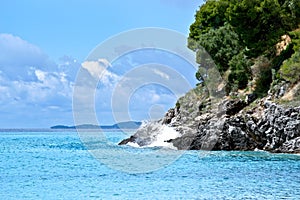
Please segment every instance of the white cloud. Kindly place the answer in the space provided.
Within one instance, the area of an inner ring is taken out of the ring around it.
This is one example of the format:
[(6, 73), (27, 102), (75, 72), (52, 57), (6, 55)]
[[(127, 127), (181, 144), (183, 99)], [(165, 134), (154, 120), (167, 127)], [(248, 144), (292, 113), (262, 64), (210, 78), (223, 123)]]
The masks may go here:
[(108, 67), (112, 67), (109, 61), (103, 58), (99, 58), (101, 59), (98, 59), (98, 62), (102, 64), (103, 66)]
[(109, 62), (105, 59), (100, 59), (97, 61), (84, 61), (86, 62), (82, 63), (82, 67), (87, 70), (92, 77), (97, 80), (105, 86), (112, 86), (118, 79), (119, 81), (119, 76), (114, 73), (111, 72), (107, 69), (111, 66)]
[[(22, 62), (22, 65), (24, 61), (31, 61), (31, 60), (33, 56), (35, 61), (38, 58), (42, 58), (43, 60), (46, 56), (47, 57), (42, 51), (40, 48), (24, 40), (19, 37), (9, 34), (2, 34), (4, 33), (0, 34), (0, 51), (1, 55), (0, 60), (3, 64), (3, 61), (8, 62), (6, 63), (21, 62)], [(18, 57), (18, 59), (11, 59), (16, 57), (14, 57), (14, 56)], [(22, 59), (24, 60), (20, 60), (20, 58)]]
[(0, 85), (6, 85), (5, 87), (3, 86), (0, 87), (0, 90), (5, 93), (6, 98), (9, 97), (8, 99), (2, 99), (6, 102), (15, 99), (22, 100), (26, 104), (38, 103), (43, 104), (51, 104), (51, 102), (55, 102), (59, 104), (64, 102), (62, 100), (66, 101), (71, 102), (72, 92), (72, 82), (64, 80), (64, 74), (55, 73), (51, 72), (52, 73), (39, 70), (36, 70), (35, 73), (39, 81), (36, 81), (10, 80), (2, 78), (0, 81)]
[[(49, 60), (47, 55), (38, 47), (16, 36), (9, 34), (0, 34), (0, 110), (2, 111), (0, 114), (1, 119), (0, 127), (8, 126), (8, 124), (12, 124), (6, 116), (10, 115), (10, 119), (16, 119), (15, 122), (16, 126), (27, 126), (26, 124), (31, 120), (33, 124), (32, 126), (39, 126), (38, 124), (43, 120), (41, 116), (46, 119), (55, 120), (61, 116), (65, 116), (69, 119), (71, 118), (72, 98), (73, 85), (75, 73), (80, 64), (74, 68), (74, 63), (69, 63), (69, 67), (74, 69), (68, 70), (74, 74), (69, 75), (67, 66), (60, 68), (59, 65)], [(55, 111), (63, 112), (61, 113), (55, 113)]]
[[(7, 115), (16, 120), (19, 124), (28, 122), (33, 123), (32, 127), (44, 120), (44, 125), (48, 119), (53, 126), (56, 123), (64, 123), (66, 119), (72, 119), (72, 105), (73, 87), (78, 68), (83, 73), (83, 77), (75, 85), (80, 88), (74, 96), (79, 99), (80, 106), (79, 109), (84, 119), (88, 121), (87, 115), (83, 112), (93, 110), (96, 106), (96, 111), (101, 121), (112, 118), (112, 111), (110, 107), (112, 102), (112, 93), (115, 94), (117, 111), (126, 114), (128, 108), (121, 102), (129, 103), (129, 110), (136, 114), (132, 116), (137, 119), (146, 119), (148, 116), (148, 111), (152, 106), (157, 104), (162, 105), (166, 108), (172, 107), (176, 97), (168, 91), (161, 89), (156, 85), (147, 88), (143, 88), (144, 84), (151, 83), (159, 83), (168, 88), (168, 82), (172, 85), (173, 90), (179, 88), (188, 89), (172, 71), (153, 65), (143, 68), (143, 70), (133, 70), (140, 66), (145, 66), (146, 63), (152, 63), (157, 57), (157, 55), (150, 56), (141, 52), (137, 57), (131, 56), (124, 56), (123, 60), (113, 64), (113, 68), (106, 59), (100, 59), (96, 61), (87, 61), (82, 63), (78, 61), (70, 56), (64, 56), (56, 63), (50, 61), (48, 57), (39, 47), (11, 34), (0, 34), (0, 116), (2, 120), (0, 122), (0, 127), (7, 126), (7, 124), (15, 124), (8, 119)], [(88, 105), (92, 98), (96, 103)], [(135, 93), (130, 95), (133, 89), (138, 89)], [(118, 82), (119, 90), (114, 87)], [(176, 63), (172, 58), (172, 66)], [(132, 69), (133, 73), (128, 74)], [(164, 62), (166, 58), (161, 58)], [(69, 124), (74, 121), (68, 121)]]
[(35, 75), (37, 76), (38, 80), (43, 81), (45, 80), (45, 72), (44, 72), (40, 70), (35, 70)]
[(154, 93), (153, 95), (152, 93), (151, 102), (154, 103), (155, 103), (159, 101), (160, 100), (160, 96), (158, 94)]
[(154, 73), (167, 80), (171, 79), (170, 78), (169, 75), (159, 70), (154, 68), (153, 71)]
[(9, 34), (0, 34), (0, 68), (3, 73), (8, 77), (14, 79), (16, 78), (24, 80), (32, 80), (29, 72), (31, 68), (39, 68), (45, 70), (53, 69), (56, 67), (55, 63), (50, 61), (45, 53), (38, 47), (24, 40), (19, 37)]
[(60, 58), (59, 59), (58, 66), (58, 70), (56, 71), (63, 72), (64, 72), (69, 79), (75, 80), (75, 78), (79, 69), (81, 68), (81, 63), (79, 62), (74, 58), (70, 56), (65, 55)]

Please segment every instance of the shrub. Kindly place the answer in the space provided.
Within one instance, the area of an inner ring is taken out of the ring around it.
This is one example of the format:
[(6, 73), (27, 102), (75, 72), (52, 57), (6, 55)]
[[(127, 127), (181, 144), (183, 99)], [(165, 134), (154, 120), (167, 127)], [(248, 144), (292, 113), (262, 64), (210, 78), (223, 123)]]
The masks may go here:
[(229, 63), (230, 68), (230, 72), (228, 78), (228, 83), (231, 87), (232, 89), (234, 85), (235, 87), (236, 85), (237, 89), (243, 89), (247, 87), (248, 81), (250, 79), (251, 75), (250, 64), (251, 64), (244, 54), (244, 52), (242, 52), (232, 58)]
[(265, 95), (268, 91), (272, 82), (272, 69), (270, 61), (265, 57), (262, 56), (258, 58), (257, 59), (255, 63), (252, 67), (252, 71), (255, 81), (255, 89), (254, 93), (259, 97), (261, 97)]
[(280, 69), (280, 72), (279, 72), (282, 78), (292, 83), (295, 83), (300, 80), (300, 29), (298, 29), (289, 33), (292, 39), (292, 41), (291, 45), (295, 53), (288, 59), (284, 61)]
[(288, 81), (292, 83), (295, 83), (300, 80), (300, 53), (299, 51), (295, 53), (294, 53), (291, 58), (285, 61), (282, 66), (280, 70), (281, 77)]

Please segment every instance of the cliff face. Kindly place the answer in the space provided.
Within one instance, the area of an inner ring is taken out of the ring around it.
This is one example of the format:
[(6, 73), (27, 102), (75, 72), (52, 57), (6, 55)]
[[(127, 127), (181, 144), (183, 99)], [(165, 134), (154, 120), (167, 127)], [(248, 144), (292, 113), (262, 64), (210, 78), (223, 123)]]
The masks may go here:
[[(158, 125), (172, 127), (177, 133), (176, 137), (165, 138), (165, 142), (179, 149), (202, 150), (253, 150), (258, 149), (272, 152), (295, 153), (300, 153), (300, 104), (297, 100), (299, 91), (299, 83), (292, 87), (285, 83), (281, 83), (276, 85), (271, 89), (266, 97), (254, 101), (253, 95), (247, 95), (245, 99), (237, 97), (233, 98), (227, 96), (220, 100), (209, 97), (208, 93), (204, 86), (199, 86), (186, 94), (186, 95), (178, 100), (176, 107), (171, 109), (165, 114), (164, 118), (156, 122), (152, 122), (139, 129), (133, 136), (121, 142), (120, 144), (126, 144), (130, 142), (136, 143), (141, 146), (148, 146), (160, 133), (161, 129)], [(287, 104), (284, 99), (288, 97), (294, 99)], [(277, 102), (285, 102), (281, 105)]]

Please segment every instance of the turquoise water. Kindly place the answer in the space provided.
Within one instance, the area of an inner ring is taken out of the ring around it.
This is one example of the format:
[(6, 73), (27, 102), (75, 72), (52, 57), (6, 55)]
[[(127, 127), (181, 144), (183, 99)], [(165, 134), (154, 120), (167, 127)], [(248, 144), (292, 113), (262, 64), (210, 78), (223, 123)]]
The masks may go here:
[[(274, 154), (263, 152), (208, 152), (190, 151), (186, 152), (177, 160), (168, 166), (149, 173), (131, 174), (111, 169), (94, 158), (85, 148), (75, 132), (53, 132), (4, 131), (0, 133), (0, 199), (300, 199), (300, 155)], [(110, 132), (105, 135), (115, 144), (126, 136), (119, 132)], [(132, 147), (122, 147), (115, 145), (104, 146), (102, 148), (131, 148), (131, 151), (143, 151)]]

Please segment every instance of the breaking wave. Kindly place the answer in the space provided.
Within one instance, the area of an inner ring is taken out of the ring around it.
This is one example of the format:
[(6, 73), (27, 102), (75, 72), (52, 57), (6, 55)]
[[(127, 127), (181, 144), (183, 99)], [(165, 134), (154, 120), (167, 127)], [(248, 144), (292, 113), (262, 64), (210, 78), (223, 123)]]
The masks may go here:
[(135, 140), (131, 141), (126, 144), (133, 147), (143, 147), (141, 148), (150, 147), (163, 147), (172, 149), (176, 149), (178, 148), (174, 147), (172, 143), (166, 142), (169, 140), (174, 139), (181, 136), (182, 135), (173, 128), (166, 125), (163, 125), (157, 122), (150, 122), (146, 125), (148, 126), (143, 126), (139, 129), (137, 131), (134, 135)]

